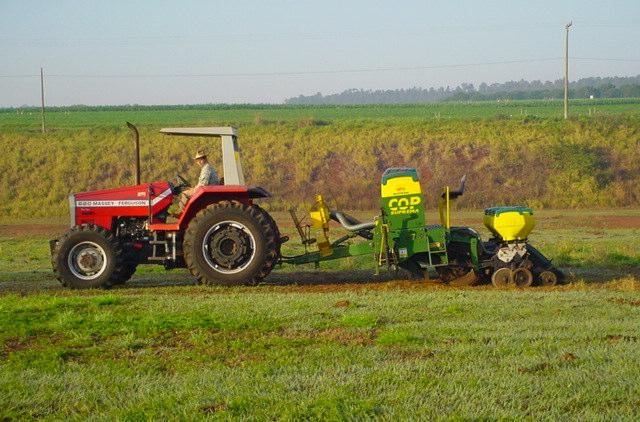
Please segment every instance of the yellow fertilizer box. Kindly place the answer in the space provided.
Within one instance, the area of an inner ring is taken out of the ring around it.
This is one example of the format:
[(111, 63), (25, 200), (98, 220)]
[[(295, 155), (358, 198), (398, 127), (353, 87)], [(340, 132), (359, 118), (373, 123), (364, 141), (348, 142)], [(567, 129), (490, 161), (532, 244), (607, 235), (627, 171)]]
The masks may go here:
[(535, 220), (532, 208), (520, 207), (494, 207), (485, 209), (484, 217), (483, 221), (485, 226), (498, 238), (504, 241), (525, 240), (535, 226)]

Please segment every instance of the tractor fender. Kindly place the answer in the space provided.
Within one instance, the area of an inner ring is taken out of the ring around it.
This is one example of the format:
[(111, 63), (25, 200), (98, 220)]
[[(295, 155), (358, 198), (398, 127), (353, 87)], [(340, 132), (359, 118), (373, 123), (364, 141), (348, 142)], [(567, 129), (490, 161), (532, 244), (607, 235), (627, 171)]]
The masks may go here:
[(193, 217), (201, 210), (212, 204), (222, 201), (236, 201), (248, 206), (253, 204), (253, 199), (270, 197), (272, 195), (261, 187), (250, 187), (239, 185), (213, 185), (211, 186), (202, 186), (197, 188), (187, 204), (178, 222), (180, 229), (186, 229)]

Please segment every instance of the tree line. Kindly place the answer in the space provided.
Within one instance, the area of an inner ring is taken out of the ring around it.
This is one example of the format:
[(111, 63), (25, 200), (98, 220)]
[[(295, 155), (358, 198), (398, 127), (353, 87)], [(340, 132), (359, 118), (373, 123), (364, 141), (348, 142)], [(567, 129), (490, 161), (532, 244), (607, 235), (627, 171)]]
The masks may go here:
[[(436, 88), (432, 87), (428, 88), (415, 87), (407, 89), (375, 90), (349, 89), (339, 93), (324, 95), (319, 92), (313, 95), (306, 96), (302, 95), (284, 100), (285, 104), (300, 105), (310, 105), (333, 104), (339, 105), (360, 104), (382, 104), (415, 103), (450, 101), (518, 100), (535, 99), (558, 99), (563, 98), (563, 80), (559, 79), (555, 81), (547, 81), (543, 82), (539, 80), (529, 81), (524, 80), (490, 84), (482, 83), (476, 87), (470, 83), (463, 83), (453, 88), (449, 86)], [(629, 77), (595, 77), (583, 78), (570, 83), (569, 98), (634, 98), (640, 97), (640, 75)]]

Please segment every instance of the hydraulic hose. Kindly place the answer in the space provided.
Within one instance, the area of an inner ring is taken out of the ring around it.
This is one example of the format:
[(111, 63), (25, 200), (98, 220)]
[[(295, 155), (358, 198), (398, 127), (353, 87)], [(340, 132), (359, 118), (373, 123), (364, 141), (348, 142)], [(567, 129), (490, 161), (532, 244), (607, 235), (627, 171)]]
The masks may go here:
[(362, 223), (350, 216), (341, 212), (337, 211), (331, 211), (330, 214), (331, 219), (340, 223), (344, 229), (349, 231), (358, 233), (364, 237), (368, 237), (361, 232), (366, 231), (364, 232), (374, 229), (376, 223), (372, 222), (368, 222)]

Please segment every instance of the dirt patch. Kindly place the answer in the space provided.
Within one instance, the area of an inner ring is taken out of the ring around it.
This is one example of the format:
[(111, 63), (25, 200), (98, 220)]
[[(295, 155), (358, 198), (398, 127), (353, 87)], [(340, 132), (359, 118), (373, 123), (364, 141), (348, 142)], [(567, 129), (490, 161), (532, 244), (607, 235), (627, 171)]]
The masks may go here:
[(351, 305), (350, 301), (346, 300), (340, 300), (334, 304), (334, 307), (339, 308), (347, 308)]
[(153, 343), (153, 348), (158, 349), (166, 348), (170, 349), (189, 350), (195, 348), (194, 344), (193, 344), (189, 338), (189, 334), (181, 332), (174, 330), (163, 333), (156, 338)]
[[(539, 219), (540, 225), (540, 230), (547, 228), (570, 228), (579, 227), (597, 229), (604, 229), (625, 228), (627, 229), (640, 228), (640, 216), (636, 215), (590, 215), (586, 216), (576, 216), (553, 218), (555, 217), (543, 217)], [(599, 232), (595, 232), (592, 234), (599, 234)]]
[(627, 305), (631, 306), (636, 307), (640, 306), (640, 300), (634, 300), (619, 298), (612, 298), (608, 300), (610, 301), (610, 302), (622, 305)]
[(372, 270), (352, 270), (348, 271), (309, 271), (273, 273), (265, 280), (264, 285), (266, 291), (271, 291), (270, 286), (280, 292), (299, 292), (303, 293), (310, 292), (325, 293), (347, 291), (376, 290), (430, 290), (442, 288), (447, 289), (452, 287), (441, 284), (437, 279), (426, 282), (422, 280), (410, 279), (402, 274), (384, 273), (376, 276)]
[[(138, 273), (125, 285), (113, 287), (116, 294), (148, 295), (165, 294), (199, 297), (220, 294), (224, 295), (233, 290), (255, 294), (323, 293), (385, 291), (412, 291), (421, 292), (454, 291), (495, 292), (496, 288), (489, 283), (475, 286), (454, 286), (440, 282), (436, 277), (429, 280), (412, 278), (402, 271), (394, 272), (383, 271), (376, 276), (373, 269), (349, 270), (322, 269), (318, 270), (304, 269), (293, 271), (282, 271), (276, 268), (259, 286), (251, 287), (215, 288), (211, 289), (198, 286), (194, 278), (182, 270), (159, 273)], [(568, 283), (550, 287), (534, 286), (522, 289), (510, 288), (500, 290), (515, 292), (550, 292), (605, 289), (614, 292), (634, 292), (640, 290), (640, 268), (630, 267), (619, 267), (615, 269), (568, 267), (561, 268), (567, 275)], [(105, 294), (100, 290), (70, 290), (62, 288), (49, 269), (14, 273), (0, 273), (0, 297), (5, 294), (17, 294), (28, 295), (42, 292), (61, 297), (87, 297)], [(637, 299), (624, 304), (628, 306), (637, 306)], [(178, 287), (182, 288), (167, 291), (162, 288)], [(350, 306), (358, 307), (353, 301)]]
[(551, 368), (551, 364), (547, 362), (542, 362), (544, 363), (537, 364), (530, 367), (522, 367), (518, 369), (518, 372), (523, 373), (534, 373), (541, 372), (547, 370)]
[(577, 358), (577, 356), (575, 354), (568, 352), (560, 356), (560, 360), (563, 361), (567, 362), (576, 360)]
[(52, 236), (52, 238), (65, 232), (68, 228), (68, 226), (60, 224), (0, 224), (0, 237), (18, 237), (41, 236)]
[(587, 227), (600, 228), (640, 228), (640, 216), (594, 216), (594, 217), (580, 221)]
[(615, 334), (611, 335), (607, 335), (604, 339), (611, 343), (616, 343), (622, 341), (632, 342), (636, 342), (638, 341), (638, 337), (634, 336), (622, 335), (618, 334)]
[(25, 338), (13, 337), (7, 338), (1, 350), (0, 348), (0, 357), (5, 357), (12, 353), (28, 350), (36, 350), (40, 349), (44, 346), (52, 345), (54, 346), (63, 344), (68, 339), (63, 333), (47, 334), (42, 333), (37, 335), (32, 335)]
[(443, 341), (443, 344), (446, 346), (451, 346), (460, 343), (460, 340), (456, 338), (448, 338)]
[[(560, 228), (583, 227), (600, 229), (613, 228), (640, 228), (640, 215), (620, 215), (552, 216), (538, 216), (540, 230), (547, 228)], [(52, 236), (54, 237), (63, 233), (69, 228), (66, 224), (43, 223), (30, 224), (26, 222), (17, 224), (0, 224), (0, 237)], [(456, 218), (456, 225), (482, 228), (482, 212), (478, 210), (478, 217), (472, 218), (466, 217)], [(271, 212), (281, 229), (292, 229), (294, 226), (288, 213), (282, 212)], [(349, 214), (362, 221), (370, 221), (378, 213), (374, 211), (349, 211)], [(332, 227), (336, 228), (340, 226), (332, 221)], [(299, 216), (306, 215), (303, 211), (299, 211)]]
[(300, 330), (284, 330), (280, 331), (279, 336), (288, 339), (300, 339), (311, 340), (330, 341), (339, 343), (343, 345), (353, 345), (362, 346), (371, 345), (377, 337), (378, 333), (377, 329), (361, 330), (355, 330), (338, 327), (325, 329), (308, 331)]
[(431, 350), (427, 349), (419, 350), (411, 351), (413, 350), (394, 349), (389, 353), (399, 360), (421, 360), (433, 358), (436, 354)]
[(83, 356), (81, 348), (73, 348), (71, 349), (62, 351), (58, 353), (58, 357), (63, 361), (66, 362), (83, 363), (87, 361), (87, 357)]
[(212, 414), (223, 411), (227, 410), (228, 407), (226, 403), (221, 402), (212, 405), (200, 407), (200, 411), (206, 414)]
[(253, 354), (243, 353), (237, 353), (229, 357), (224, 360), (225, 365), (232, 367), (243, 367), (247, 364), (253, 362), (261, 362), (264, 360), (261, 356)]
[(0, 356), (5, 359), (9, 354), (26, 350), (34, 348), (35, 342), (35, 337), (29, 337), (26, 339), (21, 339), (17, 337), (11, 337), (6, 340), (1, 351), (0, 352)]

